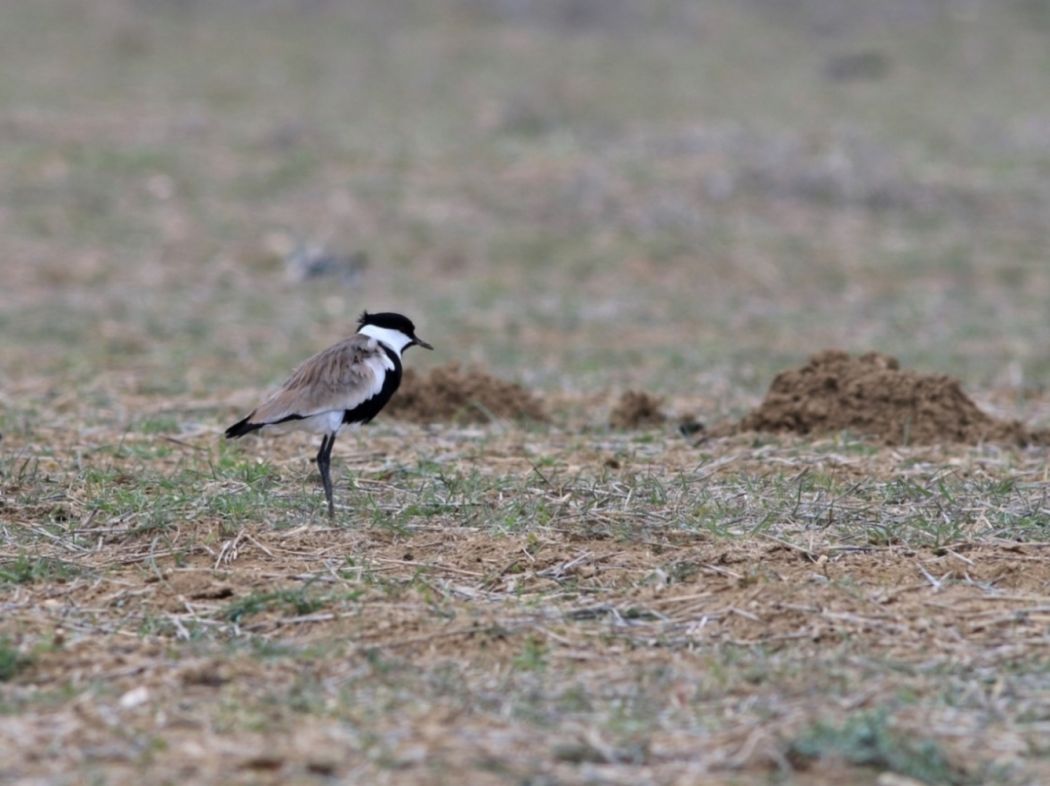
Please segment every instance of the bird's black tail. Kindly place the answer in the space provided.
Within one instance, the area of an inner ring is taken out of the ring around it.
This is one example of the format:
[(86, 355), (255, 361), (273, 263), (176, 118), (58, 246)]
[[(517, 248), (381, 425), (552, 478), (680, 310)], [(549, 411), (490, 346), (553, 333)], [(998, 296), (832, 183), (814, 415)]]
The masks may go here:
[(237, 438), (261, 428), (264, 424), (251, 423), (250, 420), (254, 412), (241, 420), (227, 428), (225, 432), (225, 438), (230, 439)]

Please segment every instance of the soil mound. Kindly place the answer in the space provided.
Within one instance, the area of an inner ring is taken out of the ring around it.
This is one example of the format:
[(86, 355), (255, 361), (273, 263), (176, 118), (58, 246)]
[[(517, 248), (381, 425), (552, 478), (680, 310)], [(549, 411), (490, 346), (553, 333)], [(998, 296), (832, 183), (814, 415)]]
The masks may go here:
[(666, 417), (661, 408), (664, 400), (641, 391), (629, 390), (623, 393), (611, 412), (609, 422), (611, 427), (619, 429), (633, 429), (659, 426), (665, 422)]
[(421, 423), (439, 421), (462, 423), (487, 422), (498, 419), (511, 419), (544, 421), (547, 417), (539, 397), (517, 384), (496, 378), (478, 369), (462, 370), (458, 364), (453, 363), (433, 369), (428, 373), (422, 374), (412, 369), (405, 369), (400, 389), (387, 406), (385, 412), (395, 417)]
[(945, 375), (927, 374), (901, 369), (896, 358), (874, 352), (855, 357), (841, 351), (827, 350), (811, 357), (804, 367), (780, 373), (774, 380), (762, 404), (744, 417), (738, 426), (741, 431), (793, 432), (803, 434), (834, 432), (846, 429), (874, 438), (887, 445), (998, 442), (1024, 445), (1031, 442), (1046, 443), (1050, 434), (1043, 432), (1029, 432), (1020, 422), (998, 420), (981, 411), (963, 391), (958, 380)]

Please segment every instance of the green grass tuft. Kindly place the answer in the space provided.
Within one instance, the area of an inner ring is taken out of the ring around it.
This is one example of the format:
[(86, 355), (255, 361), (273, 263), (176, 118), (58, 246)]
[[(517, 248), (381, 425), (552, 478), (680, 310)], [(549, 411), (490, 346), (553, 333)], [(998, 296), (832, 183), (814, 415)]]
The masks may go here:
[(270, 592), (253, 593), (230, 603), (224, 610), (222, 616), (233, 623), (240, 623), (244, 618), (267, 611), (281, 609), (287, 614), (302, 615), (309, 614), (325, 606), (328, 599), (311, 596), (305, 587), (298, 589), (287, 589)]
[(31, 658), (20, 653), (11, 640), (5, 637), (0, 639), (0, 682), (8, 682), (31, 664)]
[(64, 581), (76, 576), (82, 571), (77, 566), (59, 559), (43, 556), (34, 558), (24, 552), (13, 559), (0, 560), (0, 584), (30, 584), (42, 581)]
[(961, 786), (973, 782), (952, 764), (935, 741), (902, 733), (892, 728), (886, 712), (879, 710), (857, 714), (847, 719), (842, 724), (818, 723), (791, 743), (788, 752), (789, 759), (803, 767), (818, 759), (839, 759), (854, 765), (889, 771), (915, 779), (927, 784)]

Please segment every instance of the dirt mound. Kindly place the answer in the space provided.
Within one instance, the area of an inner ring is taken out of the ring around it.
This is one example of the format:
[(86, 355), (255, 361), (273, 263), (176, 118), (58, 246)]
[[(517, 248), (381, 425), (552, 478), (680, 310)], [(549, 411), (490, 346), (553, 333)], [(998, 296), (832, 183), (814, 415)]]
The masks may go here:
[(811, 357), (804, 367), (780, 373), (774, 380), (762, 404), (743, 418), (738, 430), (754, 431), (793, 432), (803, 434), (832, 432), (846, 429), (874, 438), (887, 445), (998, 442), (1020, 444), (1050, 442), (1050, 432), (1029, 432), (1020, 422), (998, 420), (981, 411), (962, 390), (959, 381), (946, 375), (926, 374), (901, 369), (896, 358), (873, 352), (855, 358), (842, 351), (828, 350)]
[(664, 400), (641, 391), (629, 390), (623, 393), (611, 412), (609, 422), (611, 427), (619, 429), (627, 429), (653, 427), (661, 425), (665, 422), (666, 417), (661, 408)]
[(384, 411), (395, 417), (416, 422), (450, 421), (459, 423), (484, 422), (501, 419), (547, 420), (542, 402), (538, 397), (518, 384), (499, 379), (477, 369), (462, 370), (458, 364), (453, 363), (433, 369), (428, 373), (422, 374), (412, 369), (405, 369), (399, 392), (391, 400)]

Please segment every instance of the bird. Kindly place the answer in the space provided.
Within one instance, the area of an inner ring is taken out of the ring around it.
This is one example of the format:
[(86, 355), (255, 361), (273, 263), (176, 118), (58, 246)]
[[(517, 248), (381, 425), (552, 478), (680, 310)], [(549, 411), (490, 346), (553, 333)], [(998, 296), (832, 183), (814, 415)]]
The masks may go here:
[(365, 312), (359, 317), (357, 333), (310, 357), (296, 368), (282, 385), (246, 416), (225, 430), (225, 439), (234, 439), (255, 431), (278, 433), (299, 429), (323, 436), (316, 460), (327, 502), (329, 519), (334, 519), (335, 513), (330, 472), (330, 457), (336, 437), (342, 429), (359, 427), (371, 421), (383, 408), (398, 389), (402, 376), (402, 354), (413, 345), (432, 351), (434, 346), (415, 335), (415, 326), (409, 318), (397, 312)]

